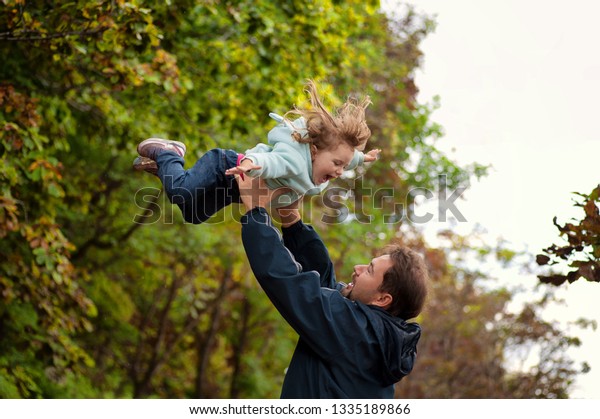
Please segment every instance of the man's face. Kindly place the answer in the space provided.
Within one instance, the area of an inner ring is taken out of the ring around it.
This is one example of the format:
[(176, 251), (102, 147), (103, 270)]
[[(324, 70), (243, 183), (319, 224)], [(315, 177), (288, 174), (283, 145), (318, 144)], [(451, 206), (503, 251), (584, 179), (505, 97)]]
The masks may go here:
[(342, 295), (354, 301), (359, 301), (365, 304), (376, 305), (381, 306), (385, 308), (391, 302), (391, 297), (389, 294), (379, 291), (384, 275), (393, 264), (389, 255), (384, 255), (373, 259), (369, 265), (355, 265), (352, 277), (352, 282), (345, 288), (341, 290)]

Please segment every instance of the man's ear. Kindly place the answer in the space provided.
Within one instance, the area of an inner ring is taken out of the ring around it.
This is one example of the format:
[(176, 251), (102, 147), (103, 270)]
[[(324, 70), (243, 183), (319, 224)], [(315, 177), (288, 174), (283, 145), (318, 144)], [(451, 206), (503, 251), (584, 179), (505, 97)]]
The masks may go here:
[(391, 304), (393, 300), (393, 297), (388, 293), (380, 293), (379, 296), (370, 304), (373, 305), (378, 306), (384, 309), (387, 309)]

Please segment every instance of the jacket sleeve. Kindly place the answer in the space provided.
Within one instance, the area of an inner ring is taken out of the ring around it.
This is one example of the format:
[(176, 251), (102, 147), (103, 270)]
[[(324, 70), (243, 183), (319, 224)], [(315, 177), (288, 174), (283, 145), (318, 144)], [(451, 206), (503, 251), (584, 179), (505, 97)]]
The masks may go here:
[(305, 161), (294, 148), (285, 143), (276, 143), (269, 152), (252, 152), (254, 149), (246, 153), (245, 157), (251, 159), (253, 163), (261, 167), (261, 169), (253, 170), (249, 171), (249, 175), (253, 177), (270, 178), (283, 178), (295, 176), (301, 173), (302, 167), (300, 162)]
[(242, 240), (251, 268), (261, 286), (275, 307), (289, 324), (310, 347), (324, 359), (331, 360), (345, 356), (346, 352), (359, 341), (367, 326), (367, 318), (360, 310), (356, 309), (355, 303), (343, 297), (338, 290), (321, 287), (318, 271), (303, 271), (290, 252), (283, 244), (277, 230), (272, 225), (265, 208), (256, 208), (242, 216)]
[(291, 252), (295, 259), (301, 264), (304, 271), (317, 271), (320, 276), (320, 283), (322, 287), (334, 288), (336, 280), (335, 275), (334, 268), (327, 249), (319, 236), (312, 226), (306, 225), (301, 220), (289, 227), (282, 229), (283, 239), (285, 247)]
[(352, 170), (359, 166), (364, 164), (364, 155), (365, 154), (360, 151), (355, 149), (353, 158), (350, 162), (345, 169), (346, 170)]

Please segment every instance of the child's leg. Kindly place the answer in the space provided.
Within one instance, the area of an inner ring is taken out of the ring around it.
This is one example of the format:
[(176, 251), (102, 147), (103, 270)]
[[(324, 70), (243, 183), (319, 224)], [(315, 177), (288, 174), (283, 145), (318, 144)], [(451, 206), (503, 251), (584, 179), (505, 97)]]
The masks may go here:
[(175, 153), (166, 151), (157, 155), (156, 160), (158, 167), (158, 175), (162, 182), (169, 199), (181, 209), (185, 221), (197, 224), (204, 222), (221, 209), (233, 202), (240, 202), (239, 191), (234, 176), (225, 176), (224, 171), (237, 165), (237, 153), (232, 150), (213, 149), (206, 153), (188, 170), (183, 169), (184, 159)]

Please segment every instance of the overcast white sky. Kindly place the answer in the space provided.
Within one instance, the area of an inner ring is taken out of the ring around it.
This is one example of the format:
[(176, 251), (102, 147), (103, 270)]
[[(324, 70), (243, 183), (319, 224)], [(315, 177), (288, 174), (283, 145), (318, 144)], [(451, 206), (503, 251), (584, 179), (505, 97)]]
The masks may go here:
[[(479, 1), (473, 0), (409, 0), (419, 11), (436, 16), (437, 30), (423, 41), (424, 65), (417, 78), (420, 102), (430, 102), (434, 95), (441, 96), (441, 108), (434, 113), (433, 119), (444, 127), (445, 135), (437, 144), (459, 163), (477, 162), (494, 166), (490, 175), (464, 192), (467, 200), (456, 204), (467, 220), (467, 230), (477, 224), (484, 225), (491, 238), (502, 236), (517, 248), (526, 248), (534, 254), (553, 243), (558, 243), (558, 232), (551, 222), (555, 215), (563, 222), (572, 217), (581, 218), (581, 210), (572, 206), (573, 191), (588, 193), (599, 183), (600, 133), (599, 125), (600, 97), (600, 2), (589, 0), (558, 1), (526, 0)], [(566, 299), (567, 305), (550, 313), (566, 321), (584, 317), (600, 320), (600, 284), (580, 281), (562, 289), (560, 295)], [(583, 348), (571, 354), (576, 361), (587, 360), (593, 370), (578, 381), (571, 397), (600, 399), (600, 331), (582, 333)]]

